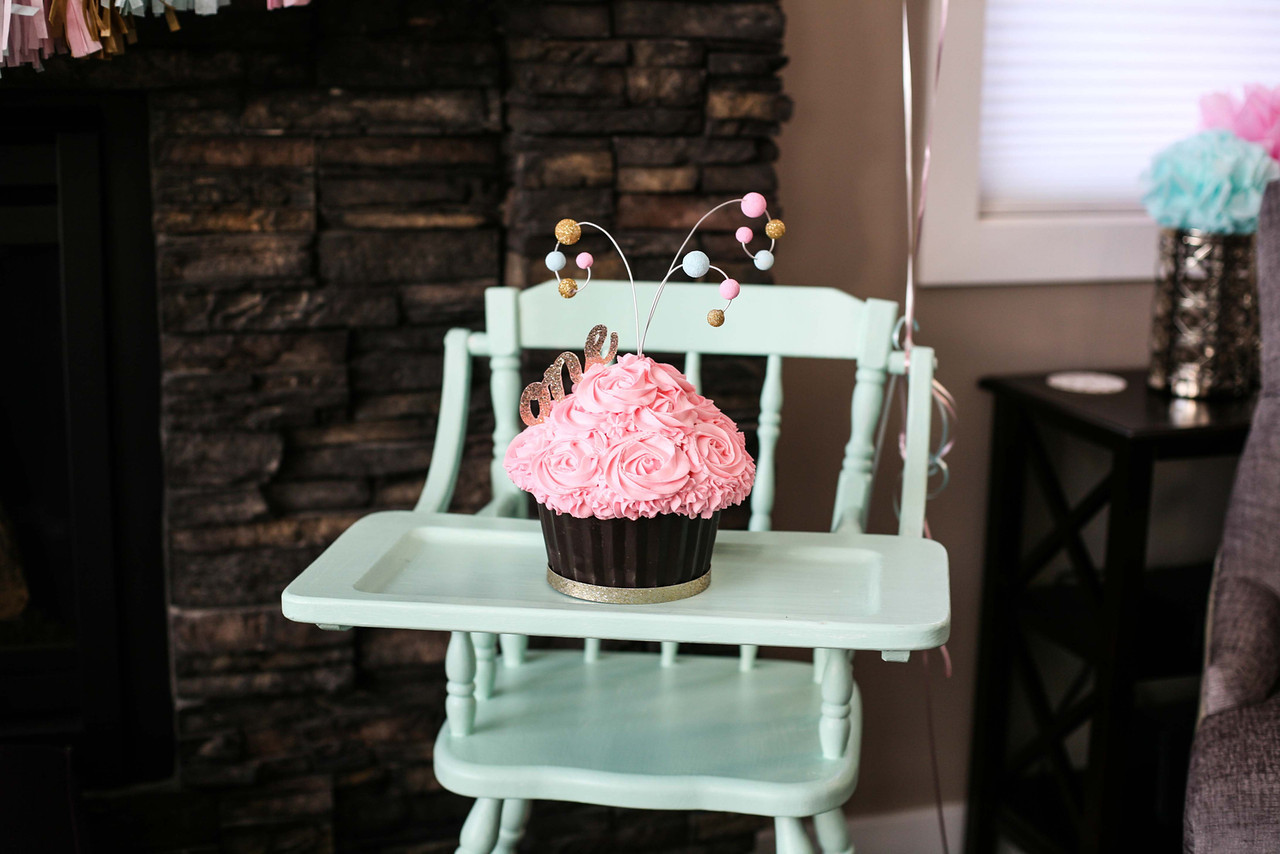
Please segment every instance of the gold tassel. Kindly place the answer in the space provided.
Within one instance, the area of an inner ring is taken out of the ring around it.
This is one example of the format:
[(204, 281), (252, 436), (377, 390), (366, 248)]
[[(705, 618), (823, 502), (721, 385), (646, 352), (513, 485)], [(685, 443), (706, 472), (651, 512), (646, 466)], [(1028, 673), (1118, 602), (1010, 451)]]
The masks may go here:
[(114, 17), (118, 19), (118, 24), (119, 28), (124, 34), (127, 44), (136, 44), (138, 38), (136, 28), (131, 20), (132, 14), (126, 17), (120, 14), (117, 9), (113, 8), (112, 13)]
[(174, 7), (170, 3), (165, 3), (165, 16), (170, 32), (177, 31), (181, 29)]
[(126, 38), (130, 43), (136, 42), (136, 36), (132, 31), (127, 22), (115, 7), (107, 7), (102, 14), (102, 20), (104, 27), (104, 50), (110, 55), (122, 55), (125, 51), (125, 42)]
[[(101, 25), (97, 9), (98, 0), (69, 0), (73, 4), (83, 2), (80, 12), (84, 19), (88, 32), (92, 36), (101, 32)], [(86, 56), (95, 56), (99, 59), (108, 59), (108, 50), (100, 37), (95, 39), (100, 45), (100, 49)]]
[(51, 0), (48, 9), (47, 17), (49, 29), (49, 38), (66, 43), (66, 22), (67, 0)]
[(97, 36), (109, 35), (109, 30), (103, 31), (103, 24), (99, 14), (98, 0), (84, 0), (82, 11), (89, 32)]
[(88, 32), (95, 37), (101, 46), (100, 50), (95, 53), (98, 59), (108, 59), (110, 55), (110, 47), (108, 39), (104, 38), (102, 22), (98, 12), (98, 0), (83, 0), (83, 5), (81, 10)]

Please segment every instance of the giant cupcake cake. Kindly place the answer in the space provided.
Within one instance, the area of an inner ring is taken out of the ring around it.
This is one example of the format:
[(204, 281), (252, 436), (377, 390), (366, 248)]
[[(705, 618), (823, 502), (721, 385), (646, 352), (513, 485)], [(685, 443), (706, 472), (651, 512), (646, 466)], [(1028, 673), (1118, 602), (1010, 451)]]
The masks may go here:
[[(721, 510), (742, 502), (751, 490), (756, 470), (741, 430), (675, 368), (643, 355), (643, 335), (639, 334), (638, 353), (620, 356), (615, 363), (618, 335), (596, 325), (588, 335), (583, 366), (574, 353), (561, 353), (539, 383), (529, 384), (521, 398), (521, 415), (527, 426), (508, 446), (504, 466), (515, 484), (536, 498), (548, 555), (548, 580), (558, 591), (580, 598), (615, 603), (663, 602), (694, 595), (710, 584), (711, 557)], [(740, 291), (738, 283), (710, 264), (704, 252), (687, 253), (679, 267), (695, 279), (715, 268), (724, 277), (719, 290), (727, 305), (708, 314), (710, 325), (722, 326), (727, 308)], [(582, 225), (566, 219), (556, 226), (557, 247), (547, 258), (548, 267), (560, 274), (566, 263), (559, 246), (578, 242)], [(737, 203), (748, 216), (767, 215), (762, 196), (751, 194), (720, 206)], [(771, 250), (748, 251), (760, 270), (772, 266)], [(580, 290), (575, 279), (561, 278), (560, 295), (571, 298)], [(781, 221), (771, 219), (765, 231), (772, 240), (781, 234)], [(590, 281), (591, 256), (583, 252), (576, 260)], [(736, 234), (745, 249), (753, 234), (743, 227)], [(564, 390), (564, 371), (568, 371), (572, 391)]]

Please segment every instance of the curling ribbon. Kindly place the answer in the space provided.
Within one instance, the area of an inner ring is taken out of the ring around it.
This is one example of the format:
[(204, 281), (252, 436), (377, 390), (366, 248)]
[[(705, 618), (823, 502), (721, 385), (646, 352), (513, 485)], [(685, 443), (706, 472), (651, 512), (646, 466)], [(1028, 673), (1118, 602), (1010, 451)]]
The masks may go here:
[[(927, 112), (919, 190), (915, 192), (914, 146), (914, 97), (908, 7), (905, 0), (902, 6), (902, 63), (908, 245), (904, 314), (901, 324), (900, 346), (909, 365), (914, 342), (916, 297), (915, 273), (926, 206), (931, 158), (933, 110)], [(929, 469), (931, 475), (941, 472), (944, 478), (942, 486), (935, 493), (946, 486), (947, 468), (945, 458), (955, 443), (951, 435), (958, 420), (953, 397), (936, 379), (933, 384), (932, 395), (942, 420), (943, 427), (938, 449), (930, 453)], [(929, 100), (936, 96), (944, 44), (950, 0), (940, 0), (939, 26), (934, 58), (934, 72), (929, 89)], [(899, 436), (899, 451), (905, 455), (905, 427)], [(924, 530), (929, 537), (927, 521)]]
[[(933, 109), (926, 114), (926, 126), (918, 197), (914, 190), (915, 179), (914, 160), (914, 122), (913, 109), (914, 99), (908, 11), (907, 1), (903, 0), (902, 13), (903, 96), (905, 127), (905, 158), (908, 223), (908, 251), (904, 313), (905, 321), (903, 349), (909, 359), (913, 339), (915, 315), (915, 267), (918, 262), (920, 239), (922, 233), (930, 170), (933, 121)], [(938, 35), (934, 56), (934, 72), (929, 92), (930, 102), (936, 96), (943, 52), (950, 0), (941, 0)]]
[[(907, 0), (902, 1), (902, 33), (903, 91), (908, 243), (905, 300), (901, 342), (905, 363), (910, 363), (915, 325), (915, 277), (928, 188), (934, 111), (930, 109), (927, 115), (918, 195), (915, 191), (912, 62)], [(945, 458), (954, 444), (953, 431), (958, 421), (954, 399), (947, 389), (935, 379), (931, 391), (941, 419), (942, 428), (937, 450), (930, 453), (929, 475), (941, 472), (943, 481), (934, 494), (947, 486), (948, 470)], [(924, 671), (925, 711), (931, 767), (931, 775), (943, 854), (950, 854), (943, 809), (929, 667), (928, 650), (922, 656)], [(929, 90), (930, 103), (936, 96), (948, 15), (949, 0), (940, 0), (939, 25), (934, 57), (934, 72)], [(949, 653), (945, 644), (940, 647), (948, 679), (952, 671)], [(905, 459), (906, 439), (905, 425), (899, 435), (899, 452)], [(909, 375), (904, 375), (901, 398), (905, 423), (906, 387)], [(924, 523), (924, 536), (931, 538), (927, 517)]]

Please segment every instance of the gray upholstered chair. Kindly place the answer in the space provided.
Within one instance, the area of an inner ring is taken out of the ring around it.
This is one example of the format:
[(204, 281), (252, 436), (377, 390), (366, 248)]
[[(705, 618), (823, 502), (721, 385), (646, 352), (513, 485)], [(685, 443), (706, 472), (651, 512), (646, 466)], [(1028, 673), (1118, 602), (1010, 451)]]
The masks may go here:
[(1238, 466), (1221, 549), (1210, 610), (1207, 664), (1201, 690), (1201, 720), (1193, 745), (1184, 818), (1184, 851), (1197, 853), (1280, 852), (1280, 181), (1267, 189), (1258, 235), (1258, 278), (1263, 347), (1262, 390), (1246, 448)]

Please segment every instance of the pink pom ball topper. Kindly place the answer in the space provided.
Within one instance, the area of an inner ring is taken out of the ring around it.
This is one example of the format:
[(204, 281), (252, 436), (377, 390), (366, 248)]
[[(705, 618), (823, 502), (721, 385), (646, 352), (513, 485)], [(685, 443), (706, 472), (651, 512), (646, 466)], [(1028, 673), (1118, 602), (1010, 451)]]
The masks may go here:
[[(708, 323), (715, 328), (723, 325), (728, 304), (741, 294), (741, 284), (720, 268), (712, 264), (705, 252), (692, 250), (681, 259), (680, 254), (703, 221), (721, 208), (737, 204), (744, 215), (753, 218), (768, 216), (767, 203), (763, 194), (753, 192), (717, 205), (701, 218), (687, 236), (667, 274), (660, 283), (648, 316), (650, 322), (666, 281), (679, 268), (695, 280), (715, 269), (723, 278), (718, 290), (720, 296), (727, 301), (724, 309), (712, 309), (707, 316)], [(582, 225), (598, 229), (616, 245), (609, 233), (595, 223), (574, 221), (566, 218), (557, 223), (555, 230), (557, 241), (555, 249), (545, 257), (548, 270), (559, 275), (567, 260), (559, 248), (577, 243), (582, 235)], [(736, 229), (735, 237), (757, 269), (764, 271), (772, 267), (774, 242), (786, 232), (781, 220), (769, 219), (765, 227), (766, 236), (771, 240), (770, 247), (753, 253), (747, 246), (754, 238), (754, 231), (745, 225)], [(575, 296), (590, 283), (594, 258), (589, 252), (581, 252), (575, 257), (576, 266), (588, 273), (581, 287), (574, 278), (562, 277), (559, 282), (559, 293), (567, 299)], [(639, 327), (639, 317), (637, 313), (637, 352), (643, 356), (644, 336)], [(644, 332), (649, 328), (646, 321)]]
[(745, 195), (741, 201), (741, 209), (744, 215), (751, 218), (756, 218), (765, 214), (767, 209), (765, 197), (761, 194), (753, 192)]

